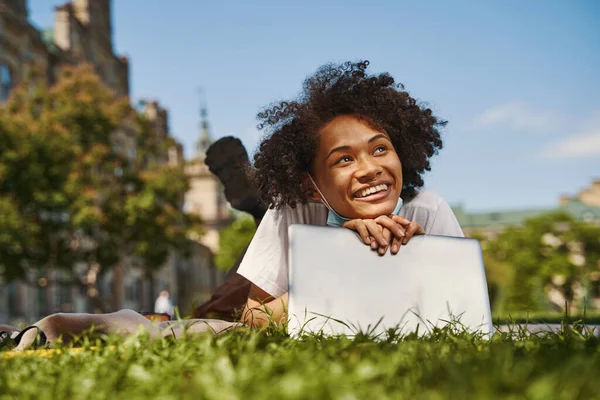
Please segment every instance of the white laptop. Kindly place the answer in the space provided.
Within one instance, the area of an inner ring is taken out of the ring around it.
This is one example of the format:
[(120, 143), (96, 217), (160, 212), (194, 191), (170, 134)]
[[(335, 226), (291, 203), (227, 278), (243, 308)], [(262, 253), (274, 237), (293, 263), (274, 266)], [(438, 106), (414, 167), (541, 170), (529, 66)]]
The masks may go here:
[(288, 331), (294, 336), (301, 332), (320, 332), (327, 335), (345, 334), (351, 336), (360, 331), (377, 335), (384, 334), (389, 328), (397, 328), (403, 335), (418, 330), (419, 334), (425, 334), (435, 326), (442, 327), (452, 321), (460, 321), (460, 326), (474, 332), (493, 333), (493, 327), (483, 261), (479, 242), (473, 239), (426, 235), (412, 237), (408, 244), (402, 246), (398, 254), (380, 256), (363, 243), (356, 233), (346, 229), (305, 225), (290, 225), (289, 230), (289, 278)]

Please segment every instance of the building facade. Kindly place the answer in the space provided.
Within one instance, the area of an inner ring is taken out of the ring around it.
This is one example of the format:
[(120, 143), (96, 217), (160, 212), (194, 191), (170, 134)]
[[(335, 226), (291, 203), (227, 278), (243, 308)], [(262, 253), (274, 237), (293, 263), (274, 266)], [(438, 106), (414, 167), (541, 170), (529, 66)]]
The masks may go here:
[[(86, 279), (98, 279), (97, 287), (108, 305), (107, 311), (128, 308), (140, 311), (153, 311), (155, 298), (161, 290), (168, 290), (174, 303), (180, 307), (183, 315), (191, 312), (192, 306), (209, 298), (213, 290), (223, 279), (223, 274), (215, 269), (212, 260), (214, 251), (218, 245), (218, 229), (226, 218), (227, 210), (219, 183), (198, 157), (193, 163), (196, 169), (203, 172), (190, 174), (193, 195), (185, 195), (194, 199), (194, 209), (189, 211), (199, 213), (207, 222), (208, 238), (196, 238), (191, 258), (185, 258), (177, 252), (172, 252), (164, 266), (150, 279), (144, 275), (142, 266), (132, 257), (124, 255), (116, 267), (105, 273), (88, 265), (77, 266), (73, 271), (46, 271), (43, 276), (31, 276), (28, 284), (21, 282), (3, 282), (0, 277), (0, 322), (29, 323), (51, 312), (95, 312), (100, 310), (90, 301), (88, 294), (80, 285), (53, 283), (62, 281), (67, 282), (75, 275), (86, 275)], [(113, 90), (115, 96), (129, 96), (129, 58), (115, 54), (113, 45), (110, 0), (75, 0), (55, 7), (55, 22), (53, 28), (39, 31), (28, 20), (27, 0), (0, 0), (0, 105), (7, 101), (13, 88), (32, 71), (42, 71), (42, 78), (52, 85), (63, 66), (90, 64), (105, 86)], [(151, 155), (148, 164), (184, 168), (183, 148), (171, 135), (169, 129), (168, 112), (156, 101), (144, 102), (140, 111), (149, 122), (155, 133), (154, 141), (164, 150)], [(133, 160), (137, 157), (136, 148), (138, 139), (132, 121), (124, 121), (111, 136), (112, 150)], [(208, 126), (204, 112), (203, 121), (205, 140), (209, 143)]]
[(55, 8), (55, 23), (53, 28), (41, 31), (37, 30), (29, 21), (26, 0), (0, 0), (0, 75), (1, 79), (0, 102), (6, 101), (16, 83), (24, 79), (33, 67), (44, 73), (47, 80), (52, 83), (58, 74), (61, 66), (89, 63), (106, 86), (112, 89), (117, 96), (129, 96), (129, 63), (127, 58), (115, 55), (112, 42), (111, 0), (74, 0)]
[(0, 0), (0, 103), (5, 102), (17, 82), (23, 79), (34, 65), (44, 71), (52, 71), (51, 65), (54, 61), (44, 42), (41, 32), (37, 31), (29, 22), (26, 0)]
[(517, 225), (522, 225), (527, 219), (536, 217), (549, 212), (561, 210), (565, 211), (572, 215), (575, 219), (600, 225), (600, 179), (593, 179), (589, 187), (583, 189), (575, 195), (564, 195), (559, 198), (557, 207), (553, 208), (549, 208), (514, 210), (501, 210), (493, 212), (471, 213), (467, 212), (461, 205), (453, 206), (452, 209), (465, 233), (467, 235), (479, 234), (489, 238), (493, 238), (507, 227)]
[(199, 240), (215, 254), (219, 249), (219, 231), (230, 223), (229, 208), (222, 185), (218, 179), (212, 174), (205, 163), (206, 153), (212, 142), (208, 124), (206, 108), (201, 108), (200, 136), (197, 142), (195, 154), (192, 159), (185, 166), (185, 173), (190, 183), (190, 190), (186, 193), (184, 201), (184, 209), (187, 213), (191, 213), (201, 216), (206, 233)]

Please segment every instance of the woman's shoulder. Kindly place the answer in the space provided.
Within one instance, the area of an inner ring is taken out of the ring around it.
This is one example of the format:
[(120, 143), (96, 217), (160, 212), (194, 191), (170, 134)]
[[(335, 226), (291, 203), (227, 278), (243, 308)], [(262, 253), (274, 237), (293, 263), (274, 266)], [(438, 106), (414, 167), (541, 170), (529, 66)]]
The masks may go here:
[(432, 191), (424, 190), (420, 190), (414, 198), (405, 204), (405, 208), (426, 208), (432, 210), (437, 210), (441, 205), (445, 205), (447, 204), (443, 197)]
[(279, 209), (269, 209), (265, 215), (266, 219), (270, 219), (283, 222), (287, 224), (299, 223), (303, 224), (322, 225), (326, 219), (327, 215), (327, 209), (323, 204), (315, 202), (309, 202), (304, 204), (299, 203), (294, 207), (286, 206)]
[(416, 197), (406, 203), (402, 210), (402, 215), (409, 219), (418, 223), (424, 228), (426, 234), (462, 237), (464, 236), (461, 227), (448, 203), (437, 193), (429, 191), (419, 191)]

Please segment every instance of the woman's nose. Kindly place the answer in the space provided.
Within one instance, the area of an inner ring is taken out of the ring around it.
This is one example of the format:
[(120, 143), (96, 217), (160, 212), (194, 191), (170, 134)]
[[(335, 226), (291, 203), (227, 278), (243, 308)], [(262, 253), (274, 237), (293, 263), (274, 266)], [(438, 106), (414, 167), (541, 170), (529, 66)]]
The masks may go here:
[(381, 174), (382, 168), (378, 163), (371, 159), (360, 160), (356, 174), (356, 176), (359, 181), (368, 181), (372, 180)]

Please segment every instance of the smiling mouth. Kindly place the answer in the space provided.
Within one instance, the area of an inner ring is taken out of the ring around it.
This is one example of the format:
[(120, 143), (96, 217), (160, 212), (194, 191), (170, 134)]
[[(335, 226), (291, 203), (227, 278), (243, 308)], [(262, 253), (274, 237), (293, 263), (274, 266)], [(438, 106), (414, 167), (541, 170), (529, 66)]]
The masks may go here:
[(354, 199), (367, 200), (376, 200), (385, 197), (389, 193), (391, 186), (390, 184), (380, 184), (355, 192), (354, 195)]

